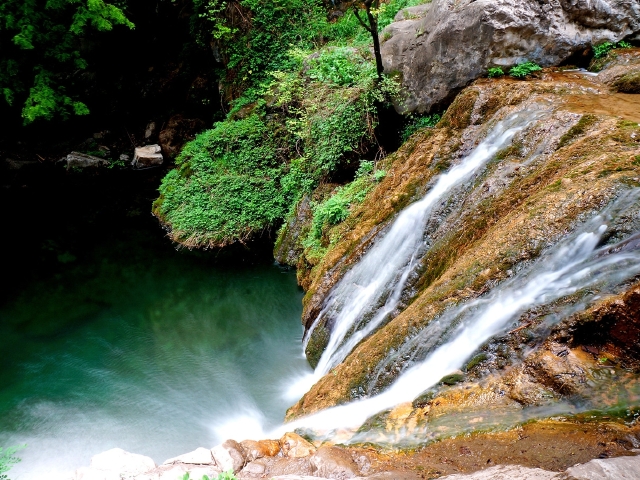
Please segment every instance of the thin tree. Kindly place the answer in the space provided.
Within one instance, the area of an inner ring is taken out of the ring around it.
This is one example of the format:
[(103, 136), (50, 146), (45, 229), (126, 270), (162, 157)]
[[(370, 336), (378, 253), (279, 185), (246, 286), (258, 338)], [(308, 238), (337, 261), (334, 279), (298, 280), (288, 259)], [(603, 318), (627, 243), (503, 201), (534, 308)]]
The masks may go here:
[[(373, 41), (374, 53), (378, 77), (382, 78), (384, 69), (380, 49), (380, 42), (378, 32), (378, 25), (377, 16), (380, 4), (380, 0), (365, 0), (361, 2), (356, 2), (353, 6), (355, 16), (363, 27), (371, 34)], [(363, 5), (366, 13), (368, 24), (360, 17), (360, 9)]]

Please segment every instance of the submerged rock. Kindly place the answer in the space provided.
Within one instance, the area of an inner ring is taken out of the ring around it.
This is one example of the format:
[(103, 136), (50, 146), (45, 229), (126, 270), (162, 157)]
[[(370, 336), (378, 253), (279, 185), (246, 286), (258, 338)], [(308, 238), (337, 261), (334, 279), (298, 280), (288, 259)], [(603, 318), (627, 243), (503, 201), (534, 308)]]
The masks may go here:
[(640, 14), (635, 3), (622, 0), (604, 0), (593, 2), (558, 0), (543, 3), (505, 0), (489, 1), (457, 0), (434, 0), (425, 17), (392, 24), (383, 31), (381, 51), (386, 72), (399, 74), (407, 97), (399, 109), (406, 112), (427, 112), (451, 100), (453, 96), (473, 80), (486, 75), (489, 67), (510, 67), (529, 60), (544, 66), (558, 65), (572, 56), (583, 52), (593, 45), (608, 41), (616, 42), (630, 36), (637, 36), (640, 31)]

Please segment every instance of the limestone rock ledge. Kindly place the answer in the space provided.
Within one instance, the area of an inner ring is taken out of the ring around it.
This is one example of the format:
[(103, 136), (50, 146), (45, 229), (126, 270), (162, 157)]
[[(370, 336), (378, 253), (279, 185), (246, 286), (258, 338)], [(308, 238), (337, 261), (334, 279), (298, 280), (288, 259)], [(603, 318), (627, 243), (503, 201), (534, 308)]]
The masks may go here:
[(472, 81), (485, 75), (489, 67), (510, 67), (525, 61), (532, 61), (544, 66), (557, 65), (575, 55), (588, 54), (591, 46), (608, 41), (616, 42), (626, 38), (635, 39), (640, 32), (640, 10), (638, 3), (625, 0), (599, 0), (595, 2), (580, 0), (554, 0), (547, 2), (514, 2), (510, 0), (434, 0), (429, 9), (416, 15), (401, 16), (402, 20), (391, 24), (383, 31), (381, 51), (386, 72), (400, 75), (407, 97), (398, 110), (426, 112), (443, 105)]

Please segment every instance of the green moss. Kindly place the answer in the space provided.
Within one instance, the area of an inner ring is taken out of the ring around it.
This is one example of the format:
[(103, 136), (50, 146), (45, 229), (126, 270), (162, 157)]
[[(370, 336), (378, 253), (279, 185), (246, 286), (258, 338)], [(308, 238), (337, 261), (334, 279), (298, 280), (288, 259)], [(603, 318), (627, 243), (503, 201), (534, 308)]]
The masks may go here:
[(316, 367), (329, 340), (330, 335), (324, 324), (316, 326), (312, 333), (306, 348), (305, 353), (308, 361), (312, 368)]
[(436, 391), (433, 389), (429, 389), (421, 394), (412, 401), (412, 408), (422, 408), (430, 404), (432, 400), (436, 397)]
[(464, 381), (465, 377), (463, 374), (451, 374), (442, 378), (439, 382), (439, 383), (450, 386), (460, 383)]
[(466, 365), (464, 370), (468, 372), (469, 371), (480, 364), (488, 359), (488, 355), (486, 353), (482, 352), (474, 356)]
[(569, 144), (573, 140), (577, 137), (583, 135), (587, 130), (591, 126), (597, 121), (597, 117), (595, 115), (587, 114), (582, 116), (578, 122), (572, 127), (569, 130), (566, 134), (562, 136), (558, 144), (558, 149), (562, 148)]

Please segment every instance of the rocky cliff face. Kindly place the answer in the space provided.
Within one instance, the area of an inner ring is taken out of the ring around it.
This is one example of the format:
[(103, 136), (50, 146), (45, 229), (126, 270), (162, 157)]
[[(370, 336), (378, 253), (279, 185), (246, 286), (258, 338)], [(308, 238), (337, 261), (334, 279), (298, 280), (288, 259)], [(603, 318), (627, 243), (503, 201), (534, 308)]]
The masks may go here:
[(549, 2), (496, 0), (434, 0), (430, 9), (390, 25), (382, 34), (382, 55), (386, 73), (399, 74), (407, 96), (398, 109), (408, 112), (426, 112), (445, 105), (458, 92), (472, 81), (484, 75), (489, 67), (510, 67), (525, 61), (533, 61), (545, 66), (558, 65), (571, 58), (588, 54), (591, 46), (607, 41), (617, 42), (625, 38), (636, 38), (640, 31), (640, 7), (637, 2), (625, 0), (599, 0), (594, 2), (578, 0), (554, 0)]
[[(438, 126), (415, 134), (399, 151), (386, 160), (387, 176), (360, 205), (352, 207), (349, 219), (336, 226), (332, 238), (338, 238), (318, 264), (301, 272), (301, 281), (308, 289), (302, 323), (309, 329), (323, 307), (330, 291), (386, 230), (399, 211), (428, 192), (439, 174), (457, 164), (485, 137), (496, 122), (516, 112), (542, 108), (548, 113), (515, 137), (511, 145), (497, 153), (486, 169), (436, 212), (434, 228), (425, 234), (431, 246), (408, 282), (399, 305), (400, 313), (359, 343), (345, 361), (324, 377), (287, 413), (289, 419), (374, 394), (387, 387), (406, 366), (404, 360), (389, 352), (401, 352), (408, 340), (453, 307), (482, 296), (537, 259), (548, 248), (563, 239), (567, 233), (640, 184), (640, 119), (633, 95), (614, 93), (606, 67), (601, 78), (547, 69), (536, 79), (521, 82), (509, 79), (477, 81), (458, 96)], [(634, 347), (640, 318), (637, 307), (638, 286), (632, 278), (609, 295), (593, 301), (587, 307), (564, 307), (580, 303), (573, 297), (525, 313), (508, 333), (485, 344), (462, 371), (439, 384), (402, 413), (387, 412), (375, 425), (392, 425), (388, 431), (400, 431), (410, 418), (413, 427), (431, 425), (455, 411), (476, 419), (482, 410), (520, 412), (524, 407), (540, 407), (578, 396), (600, 400), (603, 408), (623, 397), (631, 400), (638, 396), (638, 353)], [(313, 364), (318, 361), (333, 325), (320, 322), (313, 331), (306, 352)], [(640, 216), (637, 211), (610, 225), (609, 242), (640, 229)], [(634, 75), (638, 50), (624, 50), (608, 65), (626, 65), (623, 75)], [(554, 315), (562, 321), (550, 327), (547, 320)], [(389, 415), (401, 416), (402, 422), (387, 421)]]

